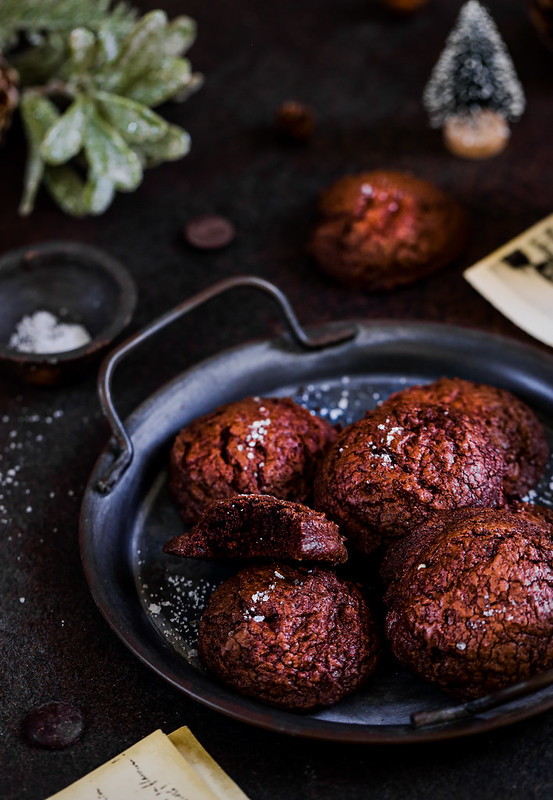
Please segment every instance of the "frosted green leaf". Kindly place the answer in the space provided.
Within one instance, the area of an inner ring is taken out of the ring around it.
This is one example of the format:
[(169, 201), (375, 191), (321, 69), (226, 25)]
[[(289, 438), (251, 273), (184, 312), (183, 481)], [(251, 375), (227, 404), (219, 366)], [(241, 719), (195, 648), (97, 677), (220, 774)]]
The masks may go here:
[(93, 68), (96, 57), (96, 37), (92, 32), (85, 28), (76, 28), (71, 33), (69, 37), (69, 48), (72, 68), (75, 73), (82, 74), (89, 71)]
[(107, 178), (98, 176), (91, 172), (86, 185), (83, 190), (83, 199), (84, 205), (88, 208), (90, 213), (96, 215), (102, 214), (110, 205), (115, 195), (115, 188), (112, 181)]
[(179, 16), (171, 21), (168, 25), (163, 50), (167, 56), (180, 57), (191, 47), (195, 40), (197, 27), (195, 21), (187, 16)]
[(51, 165), (59, 165), (67, 162), (81, 150), (83, 143), (83, 138), (90, 112), (90, 104), (83, 95), (75, 99), (68, 109), (55, 123), (48, 131), (41, 145), (41, 155), (46, 162)]
[(170, 125), (164, 138), (157, 142), (139, 145), (136, 149), (144, 164), (149, 167), (155, 166), (166, 161), (172, 161), (180, 159), (188, 153), (190, 149), (190, 136), (186, 131), (175, 125)]
[(158, 60), (164, 33), (167, 25), (167, 17), (164, 11), (158, 10), (147, 14), (139, 20), (123, 43), (118, 58), (111, 64), (109, 72), (105, 74), (101, 84), (103, 88), (116, 93), (121, 93), (123, 89), (134, 81), (137, 77), (151, 68), (152, 64)]
[(6, 44), (17, 43), (19, 32), (24, 31), (28, 34), (41, 33), (45, 31), (61, 31), (67, 34), (75, 28), (83, 26), (95, 30), (108, 19), (113, 29), (126, 33), (132, 25), (137, 13), (124, 2), (120, 2), (113, 9), (111, 0), (41, 0), (0, 0), (0, 49), (5, 49)]
[(27, 91), (22, 94), (20, 105), (20, 109), (26, 137), (28, 144), (28, 152), (24, 178), (24, 190), (18, 213), (25, 215), (30, 214), (34, 206), (34, 202), (44, 173), (44, 162), (40, 153), (40, 144), (46, 132), (55, 122), (59, 115), (58, 111), (51, 101), (36, 92)]
[(83, 217), (89, 214), (98, 215), (104, 212), (112, 202), (115, 192), (113, 184), (109, 179), (97, 176), (91, 171), (85, 183), (75, 170), (66, 164), (58, 167), (46, 167), (45, 180), (48, 189), (55, 200), (64, 211), (75, 217)]
[(20, 85), (29, 86), (45, 83), (58, 72), (66, 58), (67, 52), (66, 39), (62, 35), (54, 33), (47, 36), (37, 36), (37, 44), (18, 53), (10, 54), (9, 60), (11, 65), (18, 71), (20, 78)]
[(138, 102), (151, 107), (159, 105), (168, 100), (176, 93), (188, 85), (191, 79), (191, 65), (187, 59), (167, 58), (157, 68), (143, 74), (133, 83), (128, 85), (125, 90), (125, 95)]
[(103, 115), (107, 120), (122, 136), (128, 142), (132, 144), (138, 144), (146, 142), (156, 142), (164, 137), (168, 128), (168, 123), (161, 117), (142, 104), (124, 97), (104, 92), (97, 92), (95, 96)]
[(46, 185), (50, 193), (57, 203), (64, 211), (72, 216), (78, 217), (82, 217), (89, 213), (90, 209), (86, 207), (83, 195), (84, 187), (82, 181), (75, 171), (67, 165), (62, 165), (57, 167), (47, 166), (44, 177)]
[(183, 102), (189, 97), (201, 88), (204, 82), (204, 76), (200, 73), (193, 73), (187, 83), (173, 95), (172, 100), (175, 102)]
[(117, 36), (109, 27), (105, 26), (100, 29), (98, 33), (98, 47), (101, 64), (108, 65), (114, 62), (117, 58), (120, 52), (121, 46), (121, 42)]
[(84, 140), (85, 155), (94, 174), (111, 180), (116, 188), (123, 191), (131, 191), (139, 185), (142, 179), (142, 166), (138, 157), (115, 129), (94, 111), (90, 116), (86, 128)]

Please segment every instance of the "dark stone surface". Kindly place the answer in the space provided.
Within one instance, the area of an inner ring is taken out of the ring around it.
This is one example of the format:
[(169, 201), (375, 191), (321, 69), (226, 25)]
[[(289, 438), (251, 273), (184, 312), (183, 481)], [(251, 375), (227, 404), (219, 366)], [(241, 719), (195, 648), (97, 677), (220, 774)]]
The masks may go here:
[[(162, 2), (170, 15), (187, 12), (199, 22), (199, 38), (190, 55), (195, 68), (206, 73), (206, 86), (184, 105), (164, 108), (165, 116), (189, 129), (193, 148), (187, 159), (149, 171), (139, 191), (119, 197), (103, 218), (79, 221), (63, 216), (43, 193), (31, 218), (16, 216), (25, 158), (21, 130), (16, 122), (0, 155), (0, 240), (2, 251), (50, 239), (72, 239), (105, 248), (128, 265), (138, 285), (139, 301), (131, 331), (219, 278), (250, 272), (276, 282), (286, 292), (305, 324), (350, 317), (441, 320), (530, 340), (477, 295), (462, 278), (463, 269), (553, 210), (553, 184), (549, 173), (553, 119), (553, 60), (532, 29), (524, 0), (490, 0), (489, 7), (510, 50), (527, 94), (528, 107), (505, 153), (485, 163), (456, 160), (444, 150), (439, 133), (429, 128), (419, 99), (460, 4), (437, 0), (406, 20), (387, 14), (376, 0), (239, 0), (235, 2)], [(36, 389), (4, 379), (0, 383), (0, 676), (0, 796), (6, 800), (39, 800), (67, 785), (160, 726), (166, 733), (185, 723), (253, 800), (397, 798), (549, 798), (553, 791), (553, 712), (518, 725), (474, 739), (414, 747), (352, 746), (296, 740), (230, 720), (186, 698), (144, 667), (116, 638), (94, 606), (83, 575), (78, 551), (78, 514), (83, 487), (108, 434), (95, 393), (93, 370), (78, 383), (62, 389)], [(469, 245), (461, 261), (424, 281), (388, 294), (363, 295), (336, 285), (316, 270), (304, 252), (319, 189), (343, 174), (378, 168), (405, 169), (444, 188), (463, 204), (473, 220)], [(114, 382), (119, 407), (124, 414), (171, 376), (220, 348), (281, 329), (266, 301), (241, 290), (162, 333), (122, 367)], [(78, 706), (88, 723), (80, 741), (64, 751), (50, 752), (29, 747), (20, 730), (29, 709), (54, 699)], [(276, 139), (273, 121), (276, 107), (290, 97), (309, 104), (317, 116), (317, 133), (306, 147), (291, 148)], [(237, 239), (224, 250), (204, 252), (191, 249), (182, 239), (185, 220), (206, 213), (223, 214), (237, 226)], [(157, 6), (155, 2), (140, 2), (144, 10)]]

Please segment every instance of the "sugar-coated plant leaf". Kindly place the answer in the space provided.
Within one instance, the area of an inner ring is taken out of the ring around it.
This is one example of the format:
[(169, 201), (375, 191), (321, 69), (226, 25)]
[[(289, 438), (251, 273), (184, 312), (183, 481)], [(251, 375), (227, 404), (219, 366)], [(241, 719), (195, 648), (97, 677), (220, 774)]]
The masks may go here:
[(123, 43), (119, 55), (104, 75), (103, 82), (103, 88), (116, 93), (122, 93), (124, 89), (135, 81), (137, 77), (151, 69), (156, 62), (162, 45), (163, 35), (167, 25), (167, 17), (164, 11), (158, 10), (147, 14), (138, 21)]
[(173, 58), (166, 58), (157, 68), (143, 74), (133, 83), (128, 85), (125, 90), (125, 95), (136, 101), (151, 107), (157, 106), (170, 99), (179, 91), (189, 84), (192, 76), (190, 63), (187, 59)]
[(91, 171), (87, 182), (83, 189), (83, 204), (88, 209), (88, 213), (95, 215), (102, 214), (110, 205), (115, 195), (115, 188), (113, 182), (108, 178), (97, 176)]
[(0, 49), (5, 52), (9, 46), (15, 43), (20, 32), (24, 31), (28, 34), (40, 34), (50, 31), (59, 31), (67, 34), (76, 27), (85, 26), (92, 30), (96, 30), (108, 19), (112, 28), (120, 31), (122, 35), (127, 33), (134, 23), (136, 12), (123, 1), (112, 7), (111, 0), (55, 0), (0, 0)]
[(93, 69), (96, 57), (97, 42), (95, 34), (86, 28), (75, 28), (71, 33), (69, 37), (69, 47), (71, 66), (74, 72), (78, 74), (83, 74)]
[(74, 169), (67, 165), (56, 166), (58, 167), (49, 166), (46, 168), (44, 177), (46, 185), (50, 193), (57, 203), (64, 211), (72, 216), (79, 217), (86, 216), (89, 211), (86, 207), (83, 196), (84, 186), (83, 182)]
[(103, 115), (107, 120), (121, 135), (128, 143), (137, 144), (158, 141), (164, 137), (168, 128), (168, 123), (160, 116), (144, 105), (128, 98), (100, 91), (96, 93), (95, 98)]
[(49, 33), (45, 35), (37, 35), (35, 45), (9, 56), (10, 63), (19, 73), (21, 86), (36, 86), (47, 82), (59, 72), (67, 57), (67, 45), (66, 38), (58, 33)]
[(49, 165), (57, 165), (65, 163), (79, 153), (83, 146), (84, 136), (91, 110), (89, 99), (80, 94), (73, 102), (65, 112), (47, 132), (41, 146), (41, 156)]
[(172, 101), (180, 103), (183, 102), (202, 87), (204, 82), (204, 76), (200, 73), (193, 73), (190, 77), (189, 81), (176, 92), (172, 97)]
[(182, 15), (170, 21), (168, 25), (163, 48), (165, 55), (173, 57), (181, 57), (191, 47), (195, 40), (197, 28), (194, 20), (187, 16)]
[(122, 44), (120, 38), (107, 26), (102, 26), (98, 32), (98, 49), (100, 60), (103, 65), (110, 65), (116, 60), (120, 53)]
[(126, 3), (113, 0), (0, 0), (0, 48), (8, 64), (20, 73), (21, 112), (29, 150), (20, 213), (30, 214), (41, 180), (45, 183), (55, 201), (68, 213), (77, 216), (102, 213), (112, 201), (115, 191), (132, 191), (141, 183), (144, 167), (182, 158), (191, 146), (189, 134), (175, 125), (171, 125), (151, 108), (171, 99), (182, 100), (202, 85), (202, 76), (193, 73), (189, 61), (182, 57), (196, 39), (196, 24), (185, 14), (169, 21), (164, 10), (152, 11), (141, 17)]
[(169, 125), (166, 135), (160, 141), (153, 143), (146, 143), (136, 147), (135, 149), (145, 166), (150, 167), (160, 164), (166, 161), (171, 161), (180, 159), (188, 153), (190, 148), (190, 136), (186, 131), (175, 125)]
[(19, 211), (24, 216), (30, 214), (34, 206), (34, 202), (44, 173), (44, 162), (40, 153), (40, 146), (46, 132), (55, 122), (59, 115), (58, 109), (51, 101), (36, 92), (27, 91), (23, 93), (20, 104), (21, 114), (28, 146), (28, 151), (24, 179), (24, 189)]
[(136, 154), (125, 142), (118, 132), (94, 110), (90, 115), (86, 128), (84, 140), (84, 150), (92, 172), (97, 176), (106, 178), (112, 181), (116, 189), (123, 191), (131, 191), (139, 185), (142, 179), (142, 166), (140, 160)]
[(85, 183), (72, 167), (65, 165), (56, 167), (46, 166), (45, 181), (49, 192), (64, 211), (72, 216), (81, 217), (101, 214), (109, 207), (115, 194), (113, 183), (105, 177), (98, 176), (91, 170)]

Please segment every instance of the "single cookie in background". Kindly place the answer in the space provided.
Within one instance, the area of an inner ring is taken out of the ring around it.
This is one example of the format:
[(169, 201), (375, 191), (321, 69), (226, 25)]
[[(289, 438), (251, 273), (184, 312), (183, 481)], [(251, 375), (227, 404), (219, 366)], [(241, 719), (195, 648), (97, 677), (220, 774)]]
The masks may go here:
[(344, 564), (348, 556), (344, 541), (336, 524), (328, 520), (324, 514), (316, 512), (304, 505), (265, 495), (248, 494), (217, 501), (209, 505), (192, 530), (170, 540), (163, 549), (166, 554), (189, 558), (212, 559), (262, 559), (324, 562), (330, 565)]
[(486, 427), (492, 439), (503, 453), (505, 464), (504, 487), (507, 496), (522, 497), (535, 485), (545, 470), (549, 454), (549, 449), (545, 429), (533, 411), (520, 399), (505, 389), (455, 378), (442, 378), (434, 382), (405, 389), (390, 396), (381, 406), (381, 410), (393, 407), (395, 403), (416, 405), (432, 403), (445, 405), (474, 417)]
[(169, 487), (185, 522), (193, 524), (212, 501), (240, 494), (267, 494), (282, 499), (302, 502), (310, 495), (316, 464), (328, 446), (335, 440), (337, 433), (331, 425), (288, 398), (264, 398), (254, 397), (229, 403), (193, 421), (178, 434), (171, 450), (169, 472)]
[(553, 667), (553, 542), (550, 525), (499, 509), (480, 509), (452, 515), (441, 531), (434, 529), (425, 540), (424, 533), (392, 546), (403, 549), (404, 560), (398, 576), (392, 583), (385, 598), (389, 606), (386, 621), (386, 633), (394, 655), (402, 664), (456, 696), (465, 699), (481, 696)]
[(343, 532), (359, 551), (368, 554), (415, 529), (426, 522), (437, 512), (463, 507), (483, 507), (501, 505), (504, 499), (503, 490), (504, 458), (483, 424), (460, 412), (441, 405), (419, 405), (397, 402), (389, 408), (381, 407), (363, 419), (344, 430), (323, 460), (315, 480), (314, 493), (315, 508), (323, 511), (338, 524)]
[(278, 563), (271, 566), (250, 566), (219, 586), (214, 593), (200, 621), (198, 647), (199, 655), (205, 667), (242, 694), (284, 709), (307, 711), (332, 705), (364, 684), (376, 667), (380, 650), (375, 624), (360, 591), (354, 584), (340, 579), (331, 570), (296, 568)]
[(431, 183), (400, 172), (379, 170), (343, 177), (322, 192), (319, 205), (320, 218), (308, 244), (308, 249), (321, 269), (337, 281), (353, 288), (369, 291), (382, 289), (387, 290), (415, 281), (447, 265), (459, 256), (466, 240), (467, 226), (465, 214), (456, 202)]

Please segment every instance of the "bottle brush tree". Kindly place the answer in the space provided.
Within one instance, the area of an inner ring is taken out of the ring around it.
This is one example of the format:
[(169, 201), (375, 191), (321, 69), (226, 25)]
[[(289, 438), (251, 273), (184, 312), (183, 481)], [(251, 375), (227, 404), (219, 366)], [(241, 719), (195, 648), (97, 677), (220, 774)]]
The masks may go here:
[(508, 122), (517, 120), (524, 111), (525, 101), (523, 90), (503, 41), (491, 16), (477, 0), (470, 0), (464, 4), (424, 90), (423, 101), (433, 127), (443, 127), (446, 144), (455, 154), (475, 158), (486, 157), (499, 152), (506, 146), (510, 134)]

